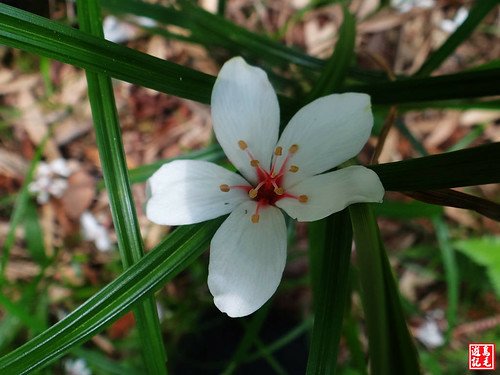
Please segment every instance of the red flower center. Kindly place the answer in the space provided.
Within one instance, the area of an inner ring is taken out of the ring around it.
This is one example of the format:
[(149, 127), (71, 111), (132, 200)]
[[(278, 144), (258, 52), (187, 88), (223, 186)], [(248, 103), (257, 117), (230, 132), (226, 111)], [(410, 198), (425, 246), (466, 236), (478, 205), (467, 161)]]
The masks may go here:
[(261, 167), (259, 161), (254, 158), (245, 141), (241, 140), (237, 142), (240, 149), (247, 152), (250, 160), (250, 165), (255, 168), (258, 179), (258, 184), (252, 188), (248, 186), (230, 186), (226, 184), (219, 185), (222, 192), (228, 192), (232, 188), (242, 189), (246, 190), (250, 198), (257, 202), (256, 210), (251, 219), (253, 223), (259, 223), (259, 210), (263, 207), (270, 205), (275, 205), (276, 202), (284, 198), (291, 198), (296, 199), (302, 203), (306, 203), (308, 199), (307, 195), (303, 195), (297, 196), (289, 193), (282, 187), (284, 177), (287, 172), (295, 173), (300, 169), (297, 165), (292, 165), (288, 168), (287, 166), (293, 154), (296, 153), (299, 147), (295, 143), (290, 147), (283, 163), (278, 172), (275, 172), (276, 161), (277, 157), (282, 156), (282, 146), (277, 146), (274, 152), (275, 158), (269, 172)]

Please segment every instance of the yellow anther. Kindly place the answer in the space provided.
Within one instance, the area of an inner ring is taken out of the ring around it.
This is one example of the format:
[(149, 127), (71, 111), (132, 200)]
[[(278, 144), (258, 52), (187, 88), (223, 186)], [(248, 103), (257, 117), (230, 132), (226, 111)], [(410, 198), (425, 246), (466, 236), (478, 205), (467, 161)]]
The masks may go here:
[(258, 192), (256, 189), (250, 189), (248, 193), (249, 197), (253, 199), (254, 198), (257, 196)]
[(259, 161), (255, 159), (253, 159), (250, 161), (250, 165), (253, 167), (257, 167), (259, 165)]
[(299, 167), (295, 165), (291, 165), (289, 169), (290, 172), (294, 173), (298, 171), (299, 169)]
[(223, 192), (229, 192), (230, 190), (230, 189), (229, 185), (225, 184), (221, 184), (220, 186), (220, 190)]
[(282, 148), (283, 147), (279, 146), (275, 148), (274, 154), (277, 156), (281, 156), (282, 154)]
[(284, 189), (282, 187), (278, 187), (274, 189), (275, 194), (279, 195), (283, 195), (284, 193)]
[(257, 214), (255, 214), (251, 216), (251, 219), (252, 223), (258, 223), (260, 218), (261, 217)]
[(300, 195), (298, 198), (299, 202), (302, 203), (307, 203), (309, 198), (308, 197), (307, 195)]
[(241, 140), (240, 141), (239, 139), (238, 144), (241, 150), (246, 150), (248, 147), (247, 143), (245, 141)]
[(291, 152), (292, 154), (297, 152), (299, 148), (300, 147), (296, 144), (294, 144), (290, 146), (289, 150), (290, 154)]

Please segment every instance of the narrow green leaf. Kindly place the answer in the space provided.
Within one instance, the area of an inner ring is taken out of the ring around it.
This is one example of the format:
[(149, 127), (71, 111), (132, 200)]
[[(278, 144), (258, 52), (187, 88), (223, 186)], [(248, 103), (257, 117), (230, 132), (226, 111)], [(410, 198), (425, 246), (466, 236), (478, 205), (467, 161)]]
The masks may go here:
[[(450, 244), (449, 238), (448, 229), (442, 215), (440, 215), (433, 218), (433, 223), (438, 240), (445, 273), (447, 288), (448, 304), (446, 313), (448, 322), (447, 335), (446, 335), (448, 342), (451, 338), (452, 331), (456, 324), (457, 320), (459, 297), (459, 288), (458, 267), (454, 251)], [(423, 155), (428, 155), (428, 152), (418, 140), (414, 139), (415, 143), (418, 147), (419, 152)], [(485, 150), (485, 147), (490, 147), (490, 152), (493, 145), (500, 145), (500, 143), (489, 145), (476, 148), (476, 149)], [(461, 156), (463, 157), (466, 152), (471, 150), (463, 150)], [(482, 163), (477, 156), (475, 162)], [(467, 173), (467, 168), (461, 172), (463, 173)], [(447, 153), (457, 155), (458, 151), (457, 152)], [(497, 158), (499, 156), (497, 152)]]
[(270, 303), (268, 302), (258, 310), (257, 310), (255, 314), (250, 317), (248, 322), (244, 322), (245, 329), (245, 333), (239, 343), (232, 357), (228, 362), (226, 369), (221, 373), (224, 375), (229, 375), (235, 373), (240, 363), (243, 362), (250, 348), (258, 338), (259, 332), (268, 314)]
[(224, 43), (224, 46), (231, 49), (236, 53), (247, 52), (254, 56), (265, 56), (266, 60), (281, 63), (285, 62), (298, 64), (310, 68), (317, 68), (323, 64), (320, 60), (302, 53), (270, 39), (262, 35), (254, 33), (236, 25), (220, 16), (212, 14), (196, 6), (189, 1), (181, 1), (181, 6), (197, 23), (202, 28), (217, 41)]
[(222, 17), (224, 17), (226, 6), (226, 0), (218, 0), (217, 13), (219, 15)]
[(382, 204), (378, 204), (373, 207), (377, 216), (381, 216), (398, 219), (408, 219), (425, 217), (430, 218), (443, 213), (443, 207), (416, 201), (405, 202), (385, 200)]
[[(89, 89), (89, 94), (96, 133), (96, 138), (105, 182), (107, 186), (113, 220), (118, 239), (118, 244), (124, 269), (129, 267), (143, 256), (144, 249), (127, 173), (127, 169), (121, 135), (121, 131), (116, 108), (111, 80), (108, 76), (87, 72), (87, 78)], [(135, 313), (138, 329), (142, 344), (144, 361), (145, 366), (150, 374), (166, 374), (166, 359), (154, 295), (135, 308)], [(81, 29), (88, 32), (97, 37), (104, 38), (100, 10), (97, 0), (77, 0), (78, 16)]]
[(349, 207), (353, 228), (361, 288), (361, 295), (366, 321), (369, 344), (370, 367), (372, 374), (408, 374), (420, 374), (417, 352), (406, 324), (397, 287), (392, 273), (387, 255), (381, 241), (377, 223), (370, 206), (366, 204), (354, 204)]
[(223, 219), (216, 219), (205, 223), (180, 227), (139, 261), (123, 272), (119, 277), (102, 289), (68, 316), (33, 339), (0, 359), (0, 373), (21, 375), (38, 369), (64, 355), (67, 351), (90, 338), (130, 309), (137, 302), (147, 297), (184, 269), (206, 249), (211, 238)]
[(446, 313), (447, 321), (448, 325), (446, 333), (447, 342), (452, 338), (451, 336), (457, 322), (459, 298), (459, 280), (458, 267), (454, 250), (450, 242), (448, 228), (442, 216), (440, 216), (433, 219), (433, 223), (435, 228), (440, 249), (446, 278), (448, 303)]
[(174, 25), (189, 29), (195, 38), (204, 39), (204, 43), (217, 44), (226, 48), (235, 53), (239, 54), (248, 52), (255, 56), (260, 56), (267, 60), (277, 63), (295, 63), (306, 67), (317, 68), (321, 67), (324, 62), (283, 45), (265, 36), (253, 33), (225, 19), (221, 16), (210, 13), (187, 1), (181, 1), (181, 10), (155, 4), (151, 4), (136, 0), (101, 0), (103, 6), (116, 13), (128, 13), (150, 18), (167, 25)]
[(137, 183), (144, 182), (158, 169), (165, 163), (170, 162), (174, 160), (185, 159), (202, 160), (214, 162), (224, 159), (225, 155), (220, 146), (215, 144), (201, 150), (194, 151), (181, 155), (177, 157), (160, 160), (156, 162), (138, 167), (130, 170), (129, 175), (131, 183)]
[(390, 82), (386, 82), (358, 85), (350, 85), (343, 88), (342, 92), (363, 92), (371, 95), (373, 104), (395, 104), (425, 101), (445, 100), (471, 98), (477, 97), (499, 95), (500, 93), (500, 87), (497, 83), (500, 79), (500, 68), (484, 70), (464, 72), (434, 77), (402, 79)]
[(287, 372), (281, 364), (275, 358), (270, 352), (267, 347), (267, 346), (263, 344), (261, 340), (257, 337), (254, 343), (259, 352), (261, 358), (265, 360), (273, 370), (276, 375), (285, 375), (289, 374)]
[[(311, 328), (313, 321), (311, 318), (306, 318), (302, 323), (285, 334), (285, 335), (271, 343), (266, 346), (266, 351), (270, 354), (282, 348), (303, 334)], [(245, 358), (245, 362), (250, 362), (256, 360), (262, 356), (260, 347), (259, 350), (249, 355)]]
[[(0, 354), (9, 347), (16, 338), (18, 333), (25, 327), (30, 327), (33, 333), (41, 332), (46, 327), (46, 323), (40, 319), (40, 314), (35, 314), (35, 325), (29, 324), (23, 326), (22, 319), (15, 314), (6, 314), (0, 321)], [(41, 279), (45, 271), (46, 264), (44, 265), (37, 276), (28, 284), (23, 287), (21, 298), (15, 303), (18, 305), (28, 309), (29, 313), (32, 313), (32, 308), (34, 304), (37, 309), (41, 304), (39, 302), (40, 295), (45, 296), (45, 291), (40, 292), (39, 288)]]
[(339, 31), (339, 36), (333, 53), (323, 69), (320, 77), (316, 82), (309, 95), (309, 102), (318, 97), (329, 94), (337, 90), (343, 82), (348, 71), (350, 65), (354, 56), (355, 39), (356, 31), (356, 20), (344, 6), (343, 11), (344, 19), (341, 27)]
[(24, 224), (24, 234), (27, 248), (35, 262), (41, 265), (45, 264), (48, 260), (46, 254), (43, 233), (39, 220), (37, 208), (33, 200), (28, 200), (25, 209), (25, 213), (23, 222)]
[(500, 182), (500, 142), (457, 151), (396, 162), (367, 166), (378, 174), (386, 190), (391, 191), (404, 191), (431, 190), (494, 183)]
[(136, 375), (141, 372), (141, 369), (136, 368), (132, 368), (121, 363), (117, 360), (112, 360), (107, 356), (99, 352), (94, 350), (89, 350), (81, 347), (71, 350), (71, 354), (72, 354), (76, 357), (84, 359), (91, 368), (92, 369), (97, 369), (96, 374), (117, 375)]
[(487, 236), (483, 237), (466, 239), (454, 242), (452, 245), (456, 249), (476, 263), (486, 268), (487, 274), (495, 291), (497, 298), (500, 298), (500, 236)]
[[(59, 60), (98, 73), (102, 73), (129, 82), (181, 97), (205, 103), (209, 102), (212, 87), (215, 77), (103, 40), (55, 22), (0, 3), (0, 43)], [(345, 86), (342, 91), (364, 92), (370, 94), (374, 104), (389, 104), (477, 97), (500, 94), (500, 86), (496, 84), (500, 77), (500, 68), (487, 70), (467, 72), (437, 77), (407, 79), (392, 82)], [(297, 103), (281, 98), (282, 112), (291, 111), (292, 107), (297, 108)]]
[(39, 146), (38, 146), (32, 159), (27, 172), (21, 188), (16, 198), (13, 211), (9, 225), (8, 231), (6, 235), (1, 249), (0, 268), (0, 285), (2, 285), (4, 281), (5, 271), (10, 256), (10, 252), (15, 240), (15, 231), (18, 226), (25, 215), (27, 205), (29, 204), (30, 195), (28, 187), (32, 180), (36, 167), (41, 159), (47, 138), (48, 140), (48, 133)]
[(398, 117), (396, 120), (396, 126), (397, 128), (402, 134), (410, 143), (415, 150), (422, 156), (428, 156), (427, 152), (421, 143), (413, 134), (408, 128), (404, 122), (401, 118), (402, 117)]
[(500, 204), (494, 202), (486, 199), (450, 189), (441, 189), (439, 190), (419, 191), (411, 192), (407, 192), (407, 195), (415, 199), (431, 204), (473, 210), (485, 216), (497, 221), (500, 221)]
[[(447, 149), (446, 152), (450, 152), (460, 150), (469, 146), (479, 138), (480, 138), (488, 126), (485, 124), (481, 124), (471, 129), (463, 138), (458, 141), (452, 146)], [(497, 109), (500, 109), (500, 101), (497, 107)]]
[(7, 313), (11, 314), (21, 321), (20, 322), (30, 329), (36, 331), (40, 331), (44, 324), (33, 317), (27, 309), (27, 305), (24, 303), (16, 303), (12, 301), (6, 296), (0, 292), (0, 305), (4, 308)]
[(210, 99), (211, 88), (215, 80), (212, 76), (121, 46), (58, 23), (0, 3), (0, 43), (45, 56), (99, 73), (185, 98), (207, 103)]
[(456, 109), (461, 110), (476, 109), (480, 109), (496, 111), (500, 109), (500, 100), (470, 100), (452, 100), (436, 101), (426, 102), (412, 103), (402, 104), (398, 106), (398, 111), (403, 112), (433, 108), (438, 109)]
[(482, 0), (480, 1), (476, 1), (467, 18), (445, 42), (437, 50), (433, 52), (415, 75), (418, 76), (428, 76), (443, 63), (445, 59), (449, 57), (461, 43), (467, 39), (479, 24), (493, 8), (500, 4), (498, 0)]
[(351, 366), (355, 370), (357, 375), (367, 375), (367, 369), (364, 351), (361, 341), (361, 337), (358, 326), (359, 324), (358, 320), (350, 314), (346, 314), (346, 322), (344, 326), (344, 335), (346, 342), (348, 348), (349, 348), (351, 362)]
[(309, 226), (311, 231), (310, 238), (311, 242), (310, 251), (316, 259), (310, 264), (315, 266), (310, 272), (320, 274), (315, 278), (317, 284), (313, 286), (315, 317), (307, 368), (307, 374), (334, 374), (336, 369), (337, 356), (342, 328), (342, 324), (350, 289), (349, 284), (349, 275), (352, 235), (351, 224), (347, 210), (344, 210)]

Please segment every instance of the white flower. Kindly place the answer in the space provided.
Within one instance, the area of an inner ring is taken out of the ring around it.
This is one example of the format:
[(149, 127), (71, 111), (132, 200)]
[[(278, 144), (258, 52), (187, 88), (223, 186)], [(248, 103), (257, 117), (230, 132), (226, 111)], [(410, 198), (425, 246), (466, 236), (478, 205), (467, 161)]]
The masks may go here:
[(111, 240), (105, 227), (100, 224), (94, 216), (90, 212), (86, 211), (81, 215), (80, 220), (81, 228), (84, 239), (90, 241), (94, 241), (96, 248), (100, 251), (105, 252), (111, 250), (112, 246)]
[(454, 18), (452, 19), (446, 19), (441, 21), (440, 26), (442, 30), (450, 34), (456, 31), (458, 27), (460, 27), (462, 24), (467, 18), (469, 14), (468, 8), (462, 7), (460, 8), (459, 8)]
[(72, 171), (66, 160), (59, 158), (47, 163), (42, 161), (38, 164), (34, 179), (30, 184), (28, 188), (30, 192), (37, 194), (37, 203), (42, 204), (47, 203), (51, 195), (57, 198), (62, 197), (68, 186), (67, 178), (71, 175)]
[(391, 5), (394, 9), (395, 8), (401, 12), (401, 13), (405, 13), (410, 11), (415, 8), (419, 8), (428, 9), (432, 8), (435, 4), (435, 0), (391, 0)]
[(431, 318), (427, 318), (423, 324), (416, 330), (415, 337), (424, 345), (429, 349), (433, 349), (444, 345), (445, 340), (436, 320)]
[(92, 372), (87, 365), (86, 361), (81, 358), (77, 358), (79, 359), (68, 359), (64, 362), (65, 374), (70, 375), (90, 375), (93, 373)]
[(250, 314), (263, 305), (277, 289), (285, 265), (287, 241), (285, 220), (281, 210), (301, 221), (319, 220), (355, 202), (380, 202), (385, 191), (377, 175), (372, 171), (361, 166), (353, 166), (333, 172), (322, 174), (356, 155), (368, 139), (373, 123), (369, 96), (357, 93), (337, 94), (320, 98), (302, 108), (291, 120), (279, 139), (279, 107), (276, 95), (264, 71), (248, 65), (241, 57), (230, 59), (222, 68), (213, 89), (211, 102), (214, 131), (220, 144), (241, 175), (205, 161), (179, 160), (164, 165), (148, 180), (152, 195), (147, 204), (147, 216), (154, 223), (166, 225), (181, 225), (201, 222), (230, 213), (211, 241), (208, 284), (217, 308), (234, 318)]

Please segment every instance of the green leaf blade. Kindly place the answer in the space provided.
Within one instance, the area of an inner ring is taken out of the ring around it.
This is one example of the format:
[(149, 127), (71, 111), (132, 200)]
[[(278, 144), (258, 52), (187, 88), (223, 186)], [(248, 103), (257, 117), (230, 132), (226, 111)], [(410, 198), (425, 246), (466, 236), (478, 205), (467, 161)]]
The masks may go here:
[(416, 76), (428, 76), (446, 60), (455, 50), (459, 45), (469, 37), (479, 24), (488, 14), (495, 7), (499, 4), (499, 0), (482, 0), (477, 2), (476, 1), (467, 18), (445, 42), (439, 49), (432, 53), (416, 74)]
[[(88, 89), (100, 158), (105, 181), (107, 186), (113, 220), (116, 229), (120, 254), (124, 268), (128, 268), (142, 257), (144, 253), (144, 249), (129, 181), (121, 133), (111, 80), (108, 76), (87, 72)], [(143, 348), (142, 352), (145, 366), (151, 374), (166, 374), (166, 358), (156, 306), (155, 298), (152, 296), (134, 308), (139, 334)], [(78, 0), (78, 15), (81, 29), (103, 39), (102, 24), (100, 10), (97, 0), (90, 0), (86, 1)]]
[(0, 373), (11, 374), (25, 374), (36, 369), (40, 368), (62, 356), (70, 349), (87, 340), (130, 309), (134, 304), (148, 296), (184, 269), (207, 248), (209, 241), (222, 221), (220, 218), (205, 223), (181, 227), (176, 230), (153, 250), (136, 263), (122, 273), (119, 277), (102, 289), (64, 319), (25, 344), (0, 359)]
[(493, 143), (487, 145), (446, 153), (396, 162), (367, 166), (378, 174), (386, 190), (391, 191), (401, 191), (432, 190), (493, 183), (500, 183), (500, 143)]
[(393, 276), (388, 258), (380, 238), (379, 230), (371, 208), (368, 204), (360, 203), (349, 206), (353, 228), (361, 288), (361, 297), (365, 314), (369, 344), (370, 366), (372, 374), (420, 374), (417, 352), (407, 326), (395, 280)]
[(314, 304), (315, 316), (306, 374), (334, 374), (336, 369), (337, 357), (344, 314), (348, 300), (350, 288), (349, 281), (349, 275), (352, 235), (351, 224), (347, 210), (343, 210), (321, 221), (310, 224), (310, 235), (311, 271), (313, 278)]

